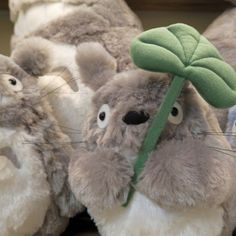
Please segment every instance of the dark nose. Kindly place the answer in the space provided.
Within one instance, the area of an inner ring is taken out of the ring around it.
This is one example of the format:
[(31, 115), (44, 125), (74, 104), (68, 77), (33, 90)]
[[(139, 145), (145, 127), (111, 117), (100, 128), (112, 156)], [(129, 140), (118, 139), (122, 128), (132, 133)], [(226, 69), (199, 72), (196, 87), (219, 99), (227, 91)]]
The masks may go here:
[(128, 125), (138, 125), (146, 122), (149, 118), (149, 114), (144, 112), (145, 111), (138, 111), (140, 112), (134, 111), (130, 111), (121, 119)]

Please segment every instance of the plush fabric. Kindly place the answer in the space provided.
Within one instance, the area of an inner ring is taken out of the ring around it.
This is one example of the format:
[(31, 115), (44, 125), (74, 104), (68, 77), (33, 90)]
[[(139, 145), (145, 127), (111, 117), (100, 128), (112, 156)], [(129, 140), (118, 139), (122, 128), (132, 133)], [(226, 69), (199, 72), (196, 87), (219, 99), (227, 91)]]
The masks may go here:
[[(233, 68), (223, 61), (216, 48), (212, 45), (192, 27), (182, 24), (177, 24), (166, 27), (153, 29), (145, 32), (132, 41), (131, 52), (134, 62), (143, 69), (154, 71), (169, 72), (175, 75), (160, 108), (155, 117), (153, 122), (148, 131), (143, 144), (140, 150), (138, 158), (135, 164), (135, 174), (133, 178), (134, 186), (148, 158), (149, 153), (152, 152), (164, 128), (174, 103), (181, 91), (186, 80), (189, 80), (196, 88), (206, 101), (208, 101), (211, 105), (224, 108), (236, 104), (236, 74)], [(135, 189), (131, 188), (127, 204), (128, 204)]]
[[(211, 41), (211, 42), (219, 51), (223, 57), (225, 61), (231, 65), (235, 70), (236, 68), (236, 44), (235, 40), (236, 36), (236, 7), (231, 7), (233, 8), (228, 9), (224, 12), (211, 23), (207, 28), (204, 33), (204, 36)], [(226, 130), (228, 115), (228, 109), (213, 109), (216, 114), (221, 126), (222, 130), (224, 131)], [(235, 4), (235, 1), (230, 1)]]
[[(69, 168), (69, 178), (72, 189), (78, 199), (82, 200), (99, 229), (101, 236), (137, 236), (150, 235), (191, 236), (195, 235), (214, 236), (218, 235), (231, 236), (236, 223), (234, 202), (236, 190), (234, 184), (236, 163), (234, 157), (222, 151), (226, 150), (231, 151), (229, 145), (224, 136), (210, 134), (221, 132), (217, 119), (209, 106), (197, 93), (190, 83), (186, 83), (177, 100), (179, 109), (182, 109), (183, 116), (178, 124), (172, 123), (173, 119), (168, 118), (166, 126), (148, 159), (135, 187), (136, 191), (133, 198), (127, 207), (123, 207), (130, 187), (134, 164), (146, 134), (164, 98), (172, 79), (169, 74), (153, 73), (137, 69), (132, 71), (120, 73), (111, 76), (114, 65), (104, 60), (107, 53), (104, 49), (100, 61), (106, 62), (106, 65), (94, 61), (91, 53), (90, 67), (78, 60), (80, 70), (86, 70), (84, 82), (96, 89), (91, 112), (87, 119), (84, 132), (87, 141), (83, 147), (83, 152), (76, 152)], [(127, 124), (123, 119), (130, 111), (143, 112), (149, 115), (149, 119), (138, 125)], [(98, 88), (98, 84), (93, 79), (96, 74), (104, 76), (108, 80), (102, 80), (105, 84)], [(96, 47), (101, 50), (98, 45), (91, 43), (91, 47)], [(100, 116), (101, 112), (105, 112), (105, 116)], [(104, 125), (100, 126), (102, 120)]]
[(235, 70), (236, 68), (236, 62), (235, 58), (236, 52), (236, 44), (235, 40), (236, 36), (236, 8), (234, 7), (232, 8), (227, 10), (223, 13), (215, 20), (208, 27), (204, 33), (204, 36), (210, 40), (215, 46), (219, 51), (227, 63), (229, 63)]
[[(12, 59), (31, 75), (40, 76), (38, 83), (52, 107), (53, 112), (60, 125), (64, 127), (63, 131), (71, 138), (74, 148), (83, 140), (81, 133), (86, 114), (90, 109), (93, 92), (91, 88), (83, 83), (76, 61), (77, 45), (81, 43), (91, 42), (97, 42), (104, 46), (110, 54), (107, 58), (108, 61), (112, 58), (111, 64), (115, 62), (117, 71), (126, 71), (134, 67), (129, 52), (129, 46), (132, 38), (142, 31), (142, 27), (139, 21), (123, 0), (114, 1), (112, 0), (72, 0), (73, 4), (69, 4), (64, 1), (36, 1), (19, 1), (11, 0), (10, 2), (12, 15), (16, 10), (19, 14), (15, 20), (14, 33), (12, 43)], [(58, 68), (64, 68), (70, 72), (71, 76), (68, 80), (63, 82), (66, 78)], [(84, 62), (87, 63), (86, 58), (86, 53), (81, 49), (80, 53), (85, 54)], [(99, 55), (100, 51), (98, 49), (93, 56)], [(89, 53), (93, 54), (93, 48), (89, 48)], [(50, 76), (53, 71), (57, 76)]]
[[(73, 152), (69, 139), (61, 130), (57, 122), (53, 116), (50, 108), (40, 92), (35, 79), (29, 75), (24, 71), (9, 58), (0, 55), (0, 95), (1, 99), (0, 108), (0, 146), (1, 166), (0, 189), (1, 195), (0, 199), (1, 211), (0, 215), (1, 235), (8, 236), (43, 235), (60, 235), (68, 224), (69, 218), (73, 216), (82, 209), (82, 205), (77, 201), (71, 191), (68, 181), (68, 165)], [(11, 79), (16, 79), (15, 83), (9, 83)]]

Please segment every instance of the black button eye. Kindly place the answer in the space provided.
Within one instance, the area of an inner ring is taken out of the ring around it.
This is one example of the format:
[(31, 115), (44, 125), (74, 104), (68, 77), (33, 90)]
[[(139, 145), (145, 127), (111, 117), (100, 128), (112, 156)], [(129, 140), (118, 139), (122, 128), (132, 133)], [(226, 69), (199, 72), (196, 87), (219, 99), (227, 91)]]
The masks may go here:
[(178, 102), (175, 102), (173, 106), (172, 110), (168, 117), (168, 121), (173, 124), (175, 125), (179, 125), (183, 120), (183, 110), (181, 106)]
[(111, 111), (110, 113), (110, 108), (108, 104), (103, 104), (100, 108), (97, 115), (97, 123), (98, 127), (102, 129), (106, 128), (109, 123), (110, 115)]
[(171, 112), (172, 116), (176, 117), (177, 115), (178, 117), (179, 112), (177, 108), (175, 107), (173, 107)]
[(99, 119), (102, 121), (104, 121), (106, 117), (106, 113), (105, 112), (101, 112), (99, 115)]
[(121, 119), (128, 125), (138, 125), (146, 122), (150, 118), (149, 114), (144, 112), (145, 111), (136, 112), (138, 111), (130, 111)]
[(10, 79), (9, 80), (9, 81), (11, 85), (15, 86), (17, 83), (16, 79), (12, 78)]

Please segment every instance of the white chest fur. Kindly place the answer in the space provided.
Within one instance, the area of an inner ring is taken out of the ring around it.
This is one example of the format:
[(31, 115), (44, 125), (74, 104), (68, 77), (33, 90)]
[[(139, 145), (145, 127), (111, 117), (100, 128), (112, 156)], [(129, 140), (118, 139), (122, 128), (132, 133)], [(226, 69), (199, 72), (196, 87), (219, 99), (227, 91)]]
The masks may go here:
[[(94, 218), (100, 230), (102, 236), (220, 236), (223, 226), (223, 210), (220, 206), (219, 208), (197, 209), (178, 211), (165, 210), (161, 208), (155, 203), (151, 201), (143, 195), (137, 192), (127, 208), (119, 207), (110, 210), (94, 216)], [(93, 217), (93, 212), (90, 213)]]
[(47, 181), (47, 177), (44, 171), (44, 167), (37, 153), (34, 149), (32, 143), (35, 142), (34, 138), (30, 136), (23, 131), (12, 130), (8, 129), (0, 128), (0, 139), (1, 147), (10, 147), (16, 156), (20, 167), (16, 168), (7, 156), (0, 156), (0, 210), (0, 236), (18, 236), (33, 235), (43, 223), (50, 201), (50, 189)]

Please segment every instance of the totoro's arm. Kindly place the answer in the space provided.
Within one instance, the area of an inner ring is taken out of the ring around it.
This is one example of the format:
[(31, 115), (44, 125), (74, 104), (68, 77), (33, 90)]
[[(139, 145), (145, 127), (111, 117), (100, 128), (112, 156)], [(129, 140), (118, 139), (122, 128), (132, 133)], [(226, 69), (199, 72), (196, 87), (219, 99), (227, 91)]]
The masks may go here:
[(127, 160), (124, 157), (110, 149), (103, 148), (99, 148), (92, 152), (84, 151), (80, 150), (77, 156), (71, 162), (69, 168), (69, 180), (73, 191), (77, 199), (81, 201), (85, 206), (92, 208), (97, 207), (101, 209), (110, 207), (116, 204), (122, 204), (125, 200), (129, 187), (129, 185), (133, 171), (131, 166)]
[(157, 202), (164, 207), (182, 207), (193, 207), (216, 206), (221, 204), (226, 201), (231, 194), (235, 173), (236, 164), (234, 158), (228, 154), (223, 155), (218, 149), (213, 150), (207, 146), (202, 141), (189, 138), (182, 140), (174, 140), (167, 143), (151, 154), (150, 159), (147, 163), (143, 172), (140, 178), (138, 189), (150, 198)]

